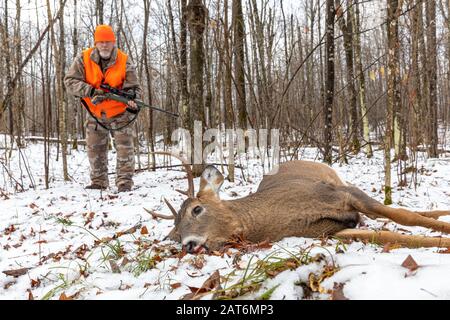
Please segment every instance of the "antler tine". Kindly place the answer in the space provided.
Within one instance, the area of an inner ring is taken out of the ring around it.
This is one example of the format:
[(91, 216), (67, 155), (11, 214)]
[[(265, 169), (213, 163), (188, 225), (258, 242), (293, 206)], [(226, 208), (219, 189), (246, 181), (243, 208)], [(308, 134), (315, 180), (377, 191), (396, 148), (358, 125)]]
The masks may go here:
[(166, 198), (163, 198), (164, 201), (169, 208), (173, 215), (175, 219), (176, 219), (178, 215), (177, 212), (171, 204)]
[(185, 191), (179, 189), (175, 189), (176, 192), (177, 190), (177, 192), (186, 196), (190, 196), (189, 195), (187, 191)]
[(194, 185), (192, 169), (191, 169), (190, 165), (186, 159), (176, 154), (169, 152), (156, 151), (154, 152), (150, 152), (151, 154), (155, 154), (166, 155), (174, 157), (181, 161), (184, 167), (187, 174), (188, 184), (187, 196), (190, 198), (194, 198)]
[(175, 217), (164, 215), (148, 209), (144, 208), (145, 211), (149, 213), (149, 214), (153, 216), (152, 217), (156, 219), (157, 218), (159, 218), (169, 220), (173, 220)]

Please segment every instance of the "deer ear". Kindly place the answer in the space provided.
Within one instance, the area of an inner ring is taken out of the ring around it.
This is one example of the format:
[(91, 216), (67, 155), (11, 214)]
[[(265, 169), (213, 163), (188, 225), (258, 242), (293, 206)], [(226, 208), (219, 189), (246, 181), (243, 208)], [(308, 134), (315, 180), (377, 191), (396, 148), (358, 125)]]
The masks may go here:
[(200, 179), (200, 188), (197, 194), (197, 198), (201, 198), (202, 196), (211, 195), (219, 198), (219, 190), (222, 184), (223, 184), (224, 178), (220, 171), (210, 164), (203, 172)]

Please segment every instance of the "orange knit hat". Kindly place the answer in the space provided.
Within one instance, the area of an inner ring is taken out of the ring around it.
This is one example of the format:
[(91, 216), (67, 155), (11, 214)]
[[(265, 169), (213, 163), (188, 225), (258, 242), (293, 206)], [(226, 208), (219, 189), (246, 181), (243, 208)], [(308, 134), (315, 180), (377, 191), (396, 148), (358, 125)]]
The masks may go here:
[(110, 41), (115, 42), (116, 40), (114, 32), (110, 25), (98, 25), (96, 28), (94, 35), (94, 39), (95, 43), (105, 41)]

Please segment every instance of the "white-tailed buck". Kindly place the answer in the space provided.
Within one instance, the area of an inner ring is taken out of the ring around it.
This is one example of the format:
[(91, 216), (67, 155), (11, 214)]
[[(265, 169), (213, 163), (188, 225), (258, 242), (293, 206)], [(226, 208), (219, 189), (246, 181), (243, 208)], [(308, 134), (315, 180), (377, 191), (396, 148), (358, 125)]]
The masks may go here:
[[(256, 192), (240, 199), (224, 201), (219, 198), (219, 191), (225, 177), (213, 166), (207, 166), (201, 177), (199, 192), (194, 196), (193, 178), (190, 167), (182, 158), (178, 157), (183, 163), (188, 177), (189, 188), (187, 192), (182, 192), (188, 196), (178, 212), (166, 200), (175, 220), (175, 227), (167, 237), (180, 243), (191, 253), (207, 250), (217, 250), (234, 236), (239, 236), (253, 242), (268, 241), (277, 241), (285, 237), (314, 237), (331, 236), (342, 239), (363, 239), (378, 243), (397, 243), (409, 247), (450, 247), (450, 238), (413, 236), (387, 231), (377, 231), (354, 229), (358, 224), (361, 212), (372, 218), (385, 217), (405, 226), (421, 226), (445, 233), (450, 233), (450, 224), (436, 220), (443, 215), (449, 215), (450, 211), (415, 212), (404, 209), (390, 208), (371, 198), (359, 189), (344, 183), (333, 169), (324, 164), (307, 161), (293, 161), (280, 164), (277, 174), (264, 176)], [(158, 154), (172, 154), (160, 152)]]

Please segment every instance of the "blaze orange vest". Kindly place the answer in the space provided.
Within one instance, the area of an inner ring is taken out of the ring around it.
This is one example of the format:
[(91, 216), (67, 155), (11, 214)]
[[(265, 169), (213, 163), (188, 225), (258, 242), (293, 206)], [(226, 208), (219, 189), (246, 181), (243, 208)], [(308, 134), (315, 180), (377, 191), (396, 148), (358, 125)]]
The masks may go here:
[[(106, 70), (104, 75), (99, 65), (90, 59), (90, 56), (94, 48), (90, 48), (83, 51), (83, 62), (84, 62), (86, 82), (93, 86), (94, 88), (99, 89), (101, 84), (104, 83), (116, 88), (121, 89), (125, 79), (127, 55), (120, 50), (117, 50), (117, 57), (115, 63)], [(105, 113), (107, 119), (125, 112), (126, 106), (124, 103), (108, 99), (96, 105), (94, 105), (89, 97), (82, 98), (90, 110), (96, 117), (101, 118), (103, 113)]]

